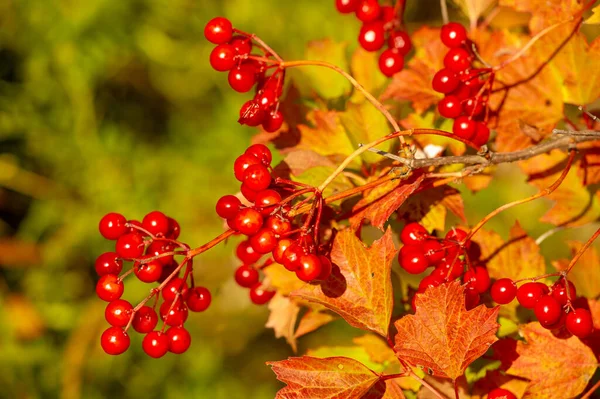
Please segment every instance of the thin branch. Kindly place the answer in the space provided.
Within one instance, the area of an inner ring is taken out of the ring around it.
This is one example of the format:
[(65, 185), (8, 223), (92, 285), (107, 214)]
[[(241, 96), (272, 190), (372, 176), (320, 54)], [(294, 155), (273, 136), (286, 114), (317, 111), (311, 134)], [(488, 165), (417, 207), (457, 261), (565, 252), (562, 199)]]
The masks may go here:
[(446, 0), (440, 0), (440, 3), (442, 18), (444, 25), (448, 24), (449, 22), (449, 18)]
[(575, 255), (572, 259), (567, 269), (566, 270), (566, 274), (568, 274), (587, 249), (590, 247), (593, 242), (600, 234), (600, 227), (588, 240), (583, 246)]

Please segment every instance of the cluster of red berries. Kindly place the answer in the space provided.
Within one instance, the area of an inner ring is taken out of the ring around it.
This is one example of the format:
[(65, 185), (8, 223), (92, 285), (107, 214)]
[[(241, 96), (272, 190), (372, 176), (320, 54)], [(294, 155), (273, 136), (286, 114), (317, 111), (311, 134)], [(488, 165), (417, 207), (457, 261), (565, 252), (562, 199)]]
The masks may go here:
[(489, 392), (487, 398), (490, 399), (517, 399), (517, 396), (510, 391), (505, 389), (500, 388), (496, 388)]
[(561, 278), (550, 287), (540, 282), (528, 282), (517, 288), (515, 282), (507, 278), (503, 278), (494, 282), (490, 291), (493, 300), (500, 304), (510, 303), (516, 297), (520, 305), (528, 309), (533, 309), (535, 316), (543, 327), (552, 330), (564, 327), (573, 335), (582, 338), (591, 334), (594, 328), (591, 313), (585, 308), (573, 308), (571, 303), (576, 297), (576, 288), (571, 281)]
[(472, 68), (472, 63), (475, 59), (465, 28), (458, 23), (452, 22), (441, 27), (441, 40), (448, 49), (443, 61), (445, 66), (435, 74), (432, 81), (432, 86), (435, 91), (445, 94), (444, 98), (439, 102), (437, 107), (440, 114), (445, 118), (454, 119), (453, 132), (456, 136), (469, 140), (480, 146), (484, 145), (489, 139), (490, 131), (486, 123), (488, 110), (487, 101), (489, 94), (489, 81), (481, 79), (483, 75), (489, 72), (489, 69)]
[(422, 225), (413, 222), (406, 224), (400, 234), (400, 240), (405, 245), (401, 248), (398, 258), (401, 267), (411, 274), (420, 274), (430, 267), (435, 269), (420, 282), (417, 293), (422, 293), (429, 288), (438, 286), (461, 277), (466, 285), (466, 305), (468, 310), (480, 303), (480, 295), (487, 291), (491, 282), (486, 268), (482, 266), (469, 266), (468, 271), (464, 271), (467, 264), (464, 258), (465, 252), (471, 247), (471, 241), (467, 240), (463, 245), (459, 244), (466, 238), (467, 234), (464, 230), (455, 228), (450, 230), (442, 240), (430, 235)]
[(382, 73), (389, 77), (402, 70), (404, 65), (404, 57), (410, 52), (412, 45), (410, 38), (407, 32), (401, 29), (399, 19), (393, 6), (381, 6), (377, 0), (336, 0), (336, 8), (341, 13), (355, 13), (356, 16), (363, 24), (360, 30), (358, 40), (360, 44), (365, 50), (374, 52), (382, 49), (386, 43), (388, 48), (381, 53), (379, 60), (379, 68)]
[[(211, 302), (210, 292), (204, 287), (189, 287), (184, 279), (177, 276), (178, 265), (174, 258), (174, 251), (180, 231), (179, 222), (157, 211), (147, 213), (142, 222), (129, 220), (119, 213), (109, 213), (102, 218), (99, 224), (100, 233), (105, 239), (116, 240), (115, 251), (101, 254), (95, 262), (95, 269), (100, 278), (96, 287), (96, 292), (99, 298), (108, 302), (105, 312), (105, 318), (111, 326), (101, 335), (101, 346), (106, 353), (113, 355), (121, 354), (129, 348), (130, 340), (127, 330), (133, 325), (134, 330), (145, 335), (142, 345), (145, 352), (149, 355), (156, 358), (163, 356), (166, 352), (184, 353), (192, 343), (190, 335), (183, 325), (188, 316), (188, 310), (199, 312), (206, 310)], [(153, 290), (152, 296), (156, 296), (154, 307), (144, 305), (145, 301), (134, 308), (131, 303), (120, 298), (125, 290), (123, 280), (131, 271), (119, 276), (122, 270), (124, 260), (133, 262), (132, 271), (141, 282), (161, 284)], [(170, 327), (166, 332), (155, 329), (159, 320), (156, 310), (161, 293), (163, 300), (159, 308), (159, 314), (165, 325)]]
[(217, 71), (228, 72), (228, 80), (231, 87), (236, 91), (242, 93), (249, 92), (256, 84), (256, 92), (254, 98), (248, 101), (241, 107), (238, 123), (253, 126), (262, 125), (267, 132), (274, 132), (280, 129), (284, 120), (283, 115), (279, 109), (279, 98), (283, 91), (284, 70), (277, 68), (272, 74), (267, 75), (267, 63), (258, 59), (269, 58), (269, 53), (265, 50), (267, 56), (252, 56), (251, 52), (253, 47), (252, 36), (233, 28), (231, 23), (227, 18), (217, 17), (209, 21), (205, 27), (204, 33), (207, 40), (216, 45), (210, 55), (210, 65)]
[(275, 295), (273, 291), (265, 290), (259, 280), (259, 274), (256, 264), (262, 256), (271, 253), (275, 262), (285, 265), (288, 270), (295, 271), (299, 279), (308, 282), (326, 279), (331, 271), (331, 264), (326, 257), (316, 255), (313, 241), (310, 235), (300, 232), (295, 239), (296, 227), (293, 220), (287, 216), (290, 209), (290, 205), (282, 201), (282, 195), (286, 194), (284, 187), (277, 184), (271, 173), (272, 154), (268, 148), (260, 143), (251, 146), (234, 161), (234, 175), (241, 183), (241, 193), (251, 205), (245, 207), (239, 198), (233, 195), (226, 195), (220, 198), (216, 205), (216, 213), (227, 221), (228, 226), (235, 231), (249, 237), (239, 244), (236, 251), (237, 257), (244, 263), (235, 271), (235, 279), (240, 286), (250, 288), (250, 299), (256, 304), (265, 304)]

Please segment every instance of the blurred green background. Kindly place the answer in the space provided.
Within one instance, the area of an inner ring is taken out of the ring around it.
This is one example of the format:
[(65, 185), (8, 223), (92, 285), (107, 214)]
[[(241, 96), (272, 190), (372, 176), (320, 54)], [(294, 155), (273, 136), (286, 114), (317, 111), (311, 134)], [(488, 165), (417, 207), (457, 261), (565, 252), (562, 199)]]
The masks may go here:
[[(356, 48), (357, 20), (336, 13), (332, 0), (275, 1), (271, 0), (6, 0), (0, 3), (0, 387), (1, 398), (234, 398), (272, 398), (280, 385), (264, 362), (292, 356), (290, 348), (264, 327), (268, 309), (251, 305), (246, 292), (231, 280), (236, 263), (232, 242), (205, 253), (195, 262), (196, 281), (210, 288), (214, 295), (212, 307), (203, 314), (192, 314), (187, 324), (193, 336), (192, 348), (184, 355), (150, 359), (141, 352), (141, 338), (133, 333), (131, 350), (116, 358), (105, 355), (99, 347), (99, 336), (105, 328), (104, 304), (94, 296), (95, 277), (93, 263), (97, 255), (113, 248), (97, 233), (97, 223), (103, 214), (115, 210), (134, 220), (157, 208), (181, 222), (183, 240), (195, 247), (222, 232), (222, 224), (213, 209), (216, 198), (239, 189), (229, 166), (248, 144), (255, 130), (236, 124), (239, 107), (247, 98), (228, 89), (225, 75), (212, 71), (207, 59), (212, 46), (203, 39), (204, 24), (215, 15), (228, 16), (239, 29), (257, 33), (287, 59), (301, 58), (308, 41), (328, 37)], [(496, 185), (476, 197), (467, 195), (471, 221), (499, 204), (535, 191), (509, 168)], [(301, 340), (300, 348), (339, 343), (357, 333), (341, 320)], [(524, 227), (538, 235), (549, 228), (535, 222), (548, 206), (542, 202), (520, 208)], [(437, 7), (415, 2), (407, 10), (412, 26), (438, 18)], [(136, 303), (146, 295), (148, 287), (129, 281), (124, 298)], [(519, 212), (495, 219), (492, 226), (505, 234)], [(551, 246), (565, 239), (560, 233), (543, 244)]]

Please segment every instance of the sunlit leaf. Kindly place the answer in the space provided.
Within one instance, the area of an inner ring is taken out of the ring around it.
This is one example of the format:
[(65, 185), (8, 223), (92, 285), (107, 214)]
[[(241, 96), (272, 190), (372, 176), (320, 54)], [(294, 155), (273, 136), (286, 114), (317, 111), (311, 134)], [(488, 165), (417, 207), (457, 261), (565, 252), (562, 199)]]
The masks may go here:
[[(578, 296), (582, 296), (590, 298), (596, 298), (600, 293), (600, 257), (597, 250), (594, 246), (590, 246), (582, 255), (569, 273), (568, 277), (576, 286)], [(583, 243), (576, 241), (568, 241), (567, 243), (573, 256), (583, 247)], [(552, 263), (559, 271), (566, 270), (571, 260), (566, 259), (562, 261)]]
[(268, 307), (271, 312), (265, 326), (267, 328), (273, 328), (276, 338), (284, 337), (296, 353), (296, 338), (294, 331), (300, 307), (294, 302), (287, 297), (286, 297), (278, 293), (270, 300)]

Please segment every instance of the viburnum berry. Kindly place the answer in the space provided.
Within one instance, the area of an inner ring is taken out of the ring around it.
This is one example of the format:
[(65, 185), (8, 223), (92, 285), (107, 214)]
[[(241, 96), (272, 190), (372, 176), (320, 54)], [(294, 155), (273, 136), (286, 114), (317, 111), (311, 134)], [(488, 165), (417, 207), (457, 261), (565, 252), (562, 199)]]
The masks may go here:
[(429, 237), (429, 233), (427, 231), (423, 226), (418, 223), (413, 222), (405, 225), (400, 234), (400, 239), (403, 244), (408, 245), (416, 244), (420, 243)]
[[(251, 53), (252, 47), (252, 42), (250, 38), (244, 36), (238, 35), (233, 37), (229, 42), (230, 45), (234, 47), (237, 55), (246, 55)], [(253, 61), (255, 60), (250, 60)]]
[(145, 247), (143, 238), (141, 234), (133, 233), (127, 233), (118, 238), (115, 246), (118, 256), (125, 259), (135, 259), (140, 257), (143, 255)]
[(178, 222), (173, 218), (169, 217), (169, 230), (167, 235), (167, 239), (168, 238), (175, 240), (179, 237), (180, 233), (180, 226)]
[(360, 2), (360, 0), (336, 0), (336, 6), (337, 10), (341, 13), (350, 13), (355, 12)]
[(478, 265), (473, 268), (466, 271), (464, 275), (463, 280), (473, 286), (477, 292), (481, 294), (487, 291), (490, 285), (490, 278), (487, 269)]
[(262, 254), (257, 253), (250, 244), (250, 240), (246, 240), (239, 243), (236, 249), (236, 255), (243, 263), (248, 264), (252, 264), (259, 260)]
[(546, 294), (547, 286), (544, 284), (536, 282), (528, 282), (518, 288), (517, 293), (517, 299), (521, 306), (529, 309), (533, 309), (539, 298)]
[(435, 91), (446, 94), (453, 91), (459, 86), (460, 82), (455, 73), (451, 69), (445, 68), (437, 72), (434, 76), (432, 80), (432, 86)]
[(567, 280), (569, 291), (568, 296), (564, 278), (555, 284), (552, 290), (552, 296), (557, 300), (560, 305), (564, 305), (568, 303), (569, 297), (571, 301), (575, 299), (577, 294), (575, 285), (570, 281)]
[(471, 98), (466, 100), (463, 104), (464, 113), (470, 117), (474, 117), (479, 115), (485, 110), (486, 102), (481, 99)]
[(370, 51), (377, 51), (382, 48), (385, 43), (385, 34), (384, 25), (382, 21), (374, 21), (376, 22), (365, 23), (361, 28), (359, 34), (358, 40), (360, 44), (365, 50)]
[(163, 287), (162, 291), (162, 295), (165, 301), (174, 301), (179, 292), (181, 298), (186, 299), (189, 294), (188, 290), (188, 286), (186, 282), (181, 277), (176, 277), (171, 280)]
[(272, 163), (272, 154), (268, 147), (263, 144), (253, 144), (246, 149), (245, 154), (253, 156), (257, 158), (263, 165), (268, 166)]
[(171, 327), (166, 331), (166, 335), (169, 341), (169, 351), (176, 354), (181, 354), (187, 351), (191, 344), (191, 334), (183, 327), (180, 326), (176, 327)]
[(479, 146), (482, 146), (488, 142), (490, 135), (490, 130), (488, 126), (483, 122), (476, 122), (476, 131), (475, 135), (471, 140), (473, 143)]
[(292, 225), (290, 221), (278, 215), (273, 215), (268, 218), (265, 222), (265, 227), (273, 232), (276, 236), (280, 236), (289, 232), (292, 230)]
[(381, 6), (380, 16), (379, 19), (381, 19), (384, 23), (388, 23), (393, 21), (396, 17), (396, 13), (395, 12), (394, 7), (387, 5), (385, 6)]
[(191, 311), (196, 312), (201, 312), (206, 310), (210, 306), (212, 298), (210, 292), (207, 288), (203, 287), (195, 287), (189, 290), (189, 294), (186, 301), (188, 306)]
[(276, 247), (272, 250), (274, 260), (279, 264), (283, 264), (285, 258), (284, 255), (287, 249), (293, 242), (291, 239), (287, 238), (283, 238), (279, 240), (278, 241)]
[(263, 122), (266, 115), (265, 111), (263, 109), (258, 102), (253, 99), (243, 104), (240, 110), (240, 116), (238, 120), (239, 123), (254, 127), (259, 125)]
[(382, 73), (386, 76), (390, 77), (402, 70), (404, 65), (404, 61), (403, 57), (397, 49), (388, 49), (382, 52), (379, 58), (379, 68)]
[(381, 7), (378, 2), (378, 0), (360, 0), (360, 1), (356, 9), (356, 15), (359, 20), (365, 23), (376, 21), (379, 17), (381, 12)]
[(455, 119), (453, 126), (453, 133), (457, 136), (466, 140), (471, 140), (475, 135), (477, 130), (477, 126), (475, 121), (466, 116), (460, 116)]
[(278, 110), (273, 110), (264, 116), (264, 121), (263, 119), (262, 125), (265, 130), (270, 133), (276, 132), (278, 130), (282, 127), (284, 121), (284, 117), (282, 112)]
[(105, 301), (110, 302), (118, 299), (122, 296), (124, 289), (123, 282), (119, 279), (117, 275), (108, 274), (101, 277), (96, 286), (96, 292), (99, 298)]
[(234, 218), (234, 223), (236, 230), (243, 234), (250, 236), (255, 234), (259, 231), (263, 224), (263, 218), (261, 214), (257, 210), (250, 208), (244, 208), (238, 212)]
[(304, 249), (296, 242), (294, 242), (286, 249), (283, 255), (283, 265), (286, 269), (290, 271), (294, 271), (294, 272), (300, 268), (300, 260), (301, 256), (305, 255)]
[(142, 342), (142, 347), (145, 353), (150, 356), (154, 358), (159, 358), (163, 356), (168, 352), (169, 348), (169, 339), (166, 333), (163, 333), (159, 331), (150, 331), (144, 338)]
[(122, 271), (123, 263), (115, 252), (107, 252), (102, 254), (96, 259), (95, 264), (95, 269), (98, 276), (102, 276), (107, 274), (111, 274), (118, 275)]
[(103, 333), (101, 337), (101, 346), (105, 353), (112, 355), (118, 355), (123, 353), (129, 348), (130, 344), (130, 339), (127, 333), (120, 327), (113, 326), (106, 329)]
[(246, 170), (244, 174), (244, 179), (243, 183), (252, 190), (257, 191), (265, 190), (270, 184), (272, 179), (269, 170), (263, 165), (250, 165)]
[(121, 236), (126, 233), (127, 229), (126, 225), (127, 221), (125, 217), (118, 213), (109, 213), (102, 217), (99, 223), (99, 230), (102, 236), (107, 239), (112, 240), (116, 240)]
[(578, 308), (573, 311), (567, 314), (566, 319), (566, 327), (569, 332), (574, 335), (580, 338), (584, 338), (591, 334), (594, 328), (592, 319), (591, 314), (588, 310), (582, 308)]
[(273, 207), (281, 201), (281, 195), (277, 191), (270, 189), (258, 191), (255, 201), (255, 207), (260, 210), (262, 214), (266, 216), (270, 214), (274, 211), (275, 207)]
[(217, 202), (216, 207), (216, 212), (221, 218), (228, 219), (234, 217), (238, 213), (241, 208), (242, 203), (238, 198), (233, 195), (225, 195), (220, 198)]
[(254, 304), (261, 305), (265, 304), (271, 300), (275, 294), (275, 291), (265, 289), (260, 282), (255, 285), (256, 286), (251, 287), (249, 294), (251, 300)]
[(234, 47), (228, 44), (220, 44), (213, 49), (210, 55), (209, 60), (212, 67), (214, 70), (222, 72), (231, 70), (235, 65), (236, 61), (234, 57), (236, 56), (236, 52)]
[(253, 286), (259, 282), (259, 274), (257, 270), (251, 266), (245, 265), (241, 265), (236, 269), (234, 277), (236, 282), (242, 287), (249, 288)]
[(465, 306), (467, 310), (470, 310), (477, 306), (480, 302), (480, 294), (477, 290), (473, 285), (467, 285), (465, 289)]
[(325, 256), (323, 255), (319, 255), (319, 259), (321, 263), (321, 273), (317, 278), (317, 280), (321, 280), (322, 281), (327, 280), (331, 274), (332, 270), (332, 264), (330, 260)]
[(450, 259), (446, 258), (440, 262), (436, 268), (442, 270), (443, 272), (444, 279), (448, 281), (453, 280), (459, 277), (463, 274), (464, 268), (464, 261), (457, 259), (453, 262), (454, 261)]
[(502, 278), (495, 281), (492, 285), (490, 291), (491, 296), (494, 301), (499, 304), (507, 304), (514, 300), (517, 293), (517, 289), (516, 285), (512, 279), (506, 278)]
[(171, 264), (174, 260), (173, 255), (163, 255), (174, 250), (173, 244), (160, 240), (155, 240), (147, 246), (146, 252), (146, 256), (151, 257), (157, 257), (156, 261), (160, 262), (164, 266)]
[(453, 22), (451, 22), (442, 26), (440, 34), (441, 40), (443, 44), (450, 48), (455, 48), (460, 47), (464, 43), (467, 38), (467, 33), (465, 28), (461, 24)]
[(250, 237), (250, 243), (256, 252), (262, 254), (266, 254), (272, 251), (276, 247), (277, 243), (277, 239), (274, 232), (267, 228), (262, 228), (256, 233)]
[(126, 223), (130, 226), (126, 228), (126, 233), (140, 233), (140, 230), (136, 227), (142, 227), (142, 223), (140, 221), (136, 220), (130, 220)]
[(108, 304), (105, 310), (105, 317), (108, 323), (113, 326), (120, 327), (124, 327), (128, 324), (133, 307), (130, 302), (120, 299), (118, 299), (113, 301)]
[(497, 388), (489, 392), (487, 398), (490, 399), (517, 399), (516, 395), (515, 395), (511, 392), (505, 389), (499, 388)]
[(445, 67), (456, 73), (458, 73), (467, 70), (471, 66), (472, 58), (469, 53), (465, 50), (461, 48), (451, 48), (447, 53), (444, 58), (443, 62)]
[(538, 320), (542, 326), (547, 327), (552, 325), (559, 321), (560, 318), (563, 311), (560, 305), (556, 299), (550, 295), (542, 295), (537, 301), (534, 307), (534, 312)]
[(258, 194), (258, 191), (253, 190), (249, 188), (246, 184), (242, 183), (240, 187), (240, 190), (242, 194), (248, 201), (253, 202), (255, 201)]
[(299, 261), (299, 267), (296, 271), (296, 274), (299, 279), (306, 282), (310, 282), (316, 279), (321, 275), (322, 269), (321, 263), (319, 257), (313, 254), (309, 254), (300, 256)]
[(256, 82), (256, 78), (255, 69), (253, 65), (245, 63), (242, 64), (229, 70), (228, 77), (228, 81), (231, 88), (238, 92), (243, 93), (250, 91)]
[(409, 36), (407, 32), (400, 30), (395, 30), (390, 33), (388, 40), (388, 45), (390, 49), (394, 49), (398, 51), (400, 55), (405, 56), (409, 53), (412, 48), (412, 43)]
[(433, 288), (441, 285), (444, 281), (440, 279), (435, 276), (430, 275), (425, 277), (424, 277), (419, 284), (419, 286), (417, 292), (421, 293), (425, 292), (428, 288)]
[(428, 262), (421, 246), (416, 245), (414, 246), (409, 246), (408, 250), (404, 252), (399, 253), (399, 259), (400, 266), (408, 272), (412, 274), (419, 274), (424, 272), (429, 266)]
[(448, 95), (439, 101), (437, 107), (440, 115), (446, 118), (454, 119), (458, 117), (462, 114), (462, 107), (459, 100), (456, 96), (452, 95)]
[(158, 236), (164, 237), (168, 234), (170, 226), (168, 217), (161, 212), (157, 211), (154, 211), (149, 213), (143, 218), (142, 223), (142, 227), (153, 235)]
[(135, 314), (132, 323), (133, 328), (139, 333), (147, 333), (153, 330), (156, 326), (158, 322), (158, 316), (155, 310), (148, 306), (142, 306)]
[(170, 326), (179, 326), (183, 324), (187, 320), (188, 316), (188, 309), (181, 299), (174, 302), (168, 301), (164, 301), (160, 307), (159, 312), (164, 323)]
[(222, 17), (215, 17), (209, 21), (206, 25), (204, 29), (204, 35), (207, 40), (215, 44), (221, 44), (229, 42), (232, 38), (233, 30), (231, 22), (227, 19)]

